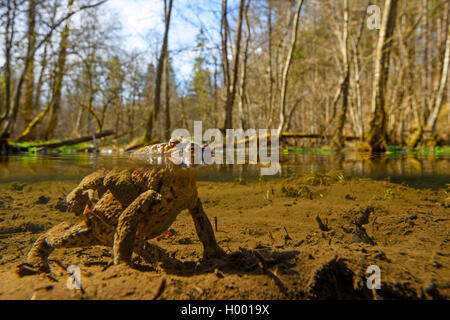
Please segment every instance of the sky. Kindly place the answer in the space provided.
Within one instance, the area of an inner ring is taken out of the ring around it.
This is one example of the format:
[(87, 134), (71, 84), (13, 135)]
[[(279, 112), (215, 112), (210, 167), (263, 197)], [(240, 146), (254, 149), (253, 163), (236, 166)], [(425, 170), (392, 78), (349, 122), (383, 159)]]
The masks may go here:
[[(191, 74), (193, 65), (193, 61), (197, 54), (193, 49), (196, 43), (196, 37), (199, 32), (201, 26), (208, 30), (207, 37), (214, 42), (219, 42), (219, 36), (221, 0), (173, 0), (173, 5), (170, 30), (169, 33), (169, 49), (172, 55), (172, 64), (176, 72), (177, 79), (182, 81), (188, 79)], [(137, 49), (138, 51), (150, 49), (154, 51), (160, 49), (162, 36), (164, 29), (163, 14), (164, 8), (164, 0), (109, 0), (105, 5), (107, 9), (116, 14), (122, 27), (122, 35), (125, 41), (125, 48), (129, 50)], [(230, 2), (230, 8), (232, 8), (236, 0)]]

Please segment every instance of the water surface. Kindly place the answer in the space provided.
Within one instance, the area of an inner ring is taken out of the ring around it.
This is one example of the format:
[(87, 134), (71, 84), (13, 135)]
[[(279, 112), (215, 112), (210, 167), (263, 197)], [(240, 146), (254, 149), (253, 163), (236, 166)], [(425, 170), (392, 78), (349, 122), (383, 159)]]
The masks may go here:
[[(281, 172), (274, 176), (265, 176), (264, 179), (270, 179), (284, 177), (294, 173), (327, 172), (340, 169), (346, 177), (359, 177), (377, 179), (388, 179), (393, 182), (404, 183), (414, 187), (427, 188), (444, 188), (446, 184), (450, 183), (450, 154), (428, 154), (400, 152), (376, 155), (367, 153), (348, 152), (344, 153), (328, 152), (310, 150), (300, 152), (286, 150), (280, 153)], [(79, 180), (86, 175), (100, 168), (139, 166), (145, 163), (145, 159), (133, 159), (126, 153), (108, 154), (76, 153), (72, 154), (46, 155), (17, 155), (0, 157), (0, 183), (17, 182), (26, 182)], [(260, 166), (255, 164), (233, 165), (214, 165), (202, 166), (199, 171), (199, 180), (219, 182), (234, 181), (239, 178), (249, 181), (257, 181), (260, 177)]]

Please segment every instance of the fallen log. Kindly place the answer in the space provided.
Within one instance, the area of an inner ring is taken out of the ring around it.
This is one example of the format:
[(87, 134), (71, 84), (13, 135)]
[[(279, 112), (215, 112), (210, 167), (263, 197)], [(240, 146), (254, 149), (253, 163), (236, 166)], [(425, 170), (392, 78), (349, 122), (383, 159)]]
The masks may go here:
[(45, 144), (33, 146), (36, 148), (39, 149), (47, 149), (58, 148), (60, 147), (73, 145), (98, 139), (113, 135), (115, 131), (111, 130), (107, 130), (107, 131), (102, 132), (94, 134), (95, 135), (81, 137), (79, 138), (71, 139), (55, 143)]
[[(334, 136), (330, 135), (327, 135), (311, 133), (299, 133), (283, 132), (281, 138), (318, 138), (320, 139), (331, 138)], [(360, 137), (352, 136), (344, 136), (345, 141), (360, 140)]]
[[(314, 133), (292, 132), (282, 132), (281, 135), (280, 140), (291, 138), (303, 139), (304, 138), (314, 138), (321, 139), (332, 138), (332, 136), (330, 135), (326, 135)], [(236, 142), (237, 145), (245, 143), (250, 143), (248, 142), (252, 140), (258, 138), (258, 136), (252, 136), (251, 138), (247, 137), (244, 139)], [(351, 136), (346, 136), (343, 138), (347, 141), (351, 141), (360, 140), (360, 138), (359, 137)], [(266, 138), (270, 139), (271, 134), (265, 134)]]

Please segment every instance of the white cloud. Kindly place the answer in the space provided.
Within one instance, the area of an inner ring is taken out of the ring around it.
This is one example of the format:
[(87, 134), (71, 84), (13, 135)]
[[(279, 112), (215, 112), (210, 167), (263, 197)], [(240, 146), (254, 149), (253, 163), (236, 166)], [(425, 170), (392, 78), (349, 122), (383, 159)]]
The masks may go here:
[(145, 34), (151, 29), (155, 29), (159, 32), (163, 31), (162, 13), (163, 13), (163, 1), (133, 0), (109, 0), (106, 4), (110, 9), (117, 13), (123, 29), (123, 33), (127, 40), (126, 45), (128, 49), (145, 49), (149, 47), (144, 38)]
[[(218, 28), (218, 22), (214, 17), (210, 10), (211, 8), (220, 9), (220, 0), (216, 3), (209, 1), (175, 0), (172, 12), (171, 23), (169, 37), (169, 48), (172, 52), (172, 63), (176, 72), (177, 78), (181, 80), (189, 78), (191, 74), (196, 53), (189, 48), (194, 48), (196, 44), (196, 36), (200, 28), (200, 22), (208, 29), (213, 38), (217, 36), (214, 30)], [(116, 13), (122, 27), (122, 32), (125, 39), (124, 48), (128, 50), (133, 50), (160, 49), (160, 43), (154, 41), (161, 41), (162, 35), (164, 31), (164, 20), (163, 18), (164, 4), (163, 0), (109, 0), (106, 4), (106, 8)], [(151, 34), (156, 34), (155, 38), (151, 38)]]

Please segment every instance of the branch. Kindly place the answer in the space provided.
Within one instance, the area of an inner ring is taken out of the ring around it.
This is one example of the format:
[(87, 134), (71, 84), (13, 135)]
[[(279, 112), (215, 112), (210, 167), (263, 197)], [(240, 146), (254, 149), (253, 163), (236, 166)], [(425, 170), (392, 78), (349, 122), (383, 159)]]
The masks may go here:
[(109, 0), (103, 0), (94, 4), (82, 6), (77, 10), (69, 13), (58, 21), (53, 25), (50, 28), (50, 29), (42, 40), (36, 46), (33, 50), (31, 55), (29, 56), (33, 56), (38, 49), (50, 38), (54, 30), (56, 29), (64, 22), (74, 15), (84, 10), (100, 6), (101, 5), (108, 1)]

